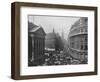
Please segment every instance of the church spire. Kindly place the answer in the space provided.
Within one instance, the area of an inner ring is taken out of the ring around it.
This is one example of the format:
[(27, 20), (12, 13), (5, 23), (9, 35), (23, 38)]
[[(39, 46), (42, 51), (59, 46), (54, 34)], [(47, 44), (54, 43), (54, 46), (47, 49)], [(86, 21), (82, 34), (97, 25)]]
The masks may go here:
[(53, 33), (55, 33), (54, 27), (53, 29)]
[(64, 38), (64, 32), (62, 28), (62, 30), (61, 37)]

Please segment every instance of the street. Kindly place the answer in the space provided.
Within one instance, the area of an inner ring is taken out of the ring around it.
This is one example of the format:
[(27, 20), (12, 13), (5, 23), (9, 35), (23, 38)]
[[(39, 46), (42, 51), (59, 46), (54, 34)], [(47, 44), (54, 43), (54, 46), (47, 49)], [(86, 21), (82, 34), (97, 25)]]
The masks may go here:
[(62, 52), (64, 51), (58, 53), (58, 52), (49, 53), (45, 53), (45, 63), (43, 64), (44, 66), (47, 65), (66, 65), (71, 64), (71, 57), (67, 54), (69, 53), (65, 54)]

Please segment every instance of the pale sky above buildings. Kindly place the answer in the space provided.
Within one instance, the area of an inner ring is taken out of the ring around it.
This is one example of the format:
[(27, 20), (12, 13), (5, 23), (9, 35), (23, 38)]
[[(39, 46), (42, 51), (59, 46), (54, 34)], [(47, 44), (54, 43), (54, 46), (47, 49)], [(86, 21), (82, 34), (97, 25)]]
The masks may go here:
[(63, 16), (38, 16), (30, 15), (32, 16), (28, 16), (28, 21), (34, 23), (34, 24), (42, 26), (45, 32), (48, 33), (52, 32), (53, 30), (54, 29), (57, 34), (58, 32), (60, 36), (61, 35), (63, 31), (64, 38), (67, 39), (68, 34), (71, 27), (79, 18), (80, 17), (69, 17), (65, 16), (67, 17)]

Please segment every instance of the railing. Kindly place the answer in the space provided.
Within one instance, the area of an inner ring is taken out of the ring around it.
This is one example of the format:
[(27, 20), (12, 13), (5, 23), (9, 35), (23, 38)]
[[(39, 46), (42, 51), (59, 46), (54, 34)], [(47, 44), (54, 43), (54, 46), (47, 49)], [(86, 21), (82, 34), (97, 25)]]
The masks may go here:
[(69, 35), (69, 37), (80, 35), (87, 34), (87, 32), (80, 32), (78, 33), (74, 33)]

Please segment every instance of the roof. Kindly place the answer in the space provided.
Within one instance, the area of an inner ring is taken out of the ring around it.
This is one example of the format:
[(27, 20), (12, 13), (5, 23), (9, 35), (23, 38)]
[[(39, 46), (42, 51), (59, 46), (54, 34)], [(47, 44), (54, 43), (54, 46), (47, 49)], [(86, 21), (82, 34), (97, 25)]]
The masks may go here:
[(43, 34), (46, 35), (46, 34), (43, 29), (42, 26), (38, 26), (33, 23), (28, 22), (28, 32), (33, 33)]
[(40, 26), (35, 25), (34, 23), (28, 22), (28, 29), (29, 33), (30, 31), (35, 29), (39, 27)]

